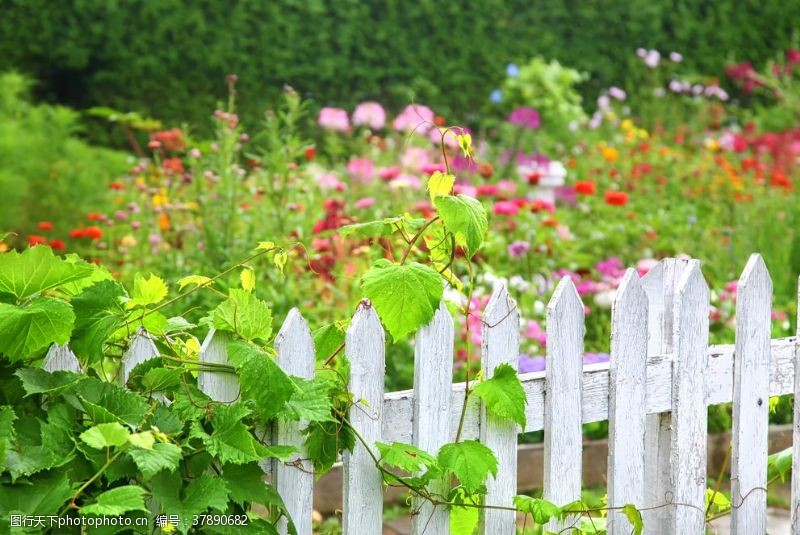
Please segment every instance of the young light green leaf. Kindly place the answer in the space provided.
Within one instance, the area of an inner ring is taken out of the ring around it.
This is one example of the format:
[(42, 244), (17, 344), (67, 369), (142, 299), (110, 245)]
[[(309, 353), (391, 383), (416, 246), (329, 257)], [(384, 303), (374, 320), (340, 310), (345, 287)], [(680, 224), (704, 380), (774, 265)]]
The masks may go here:
[(642, 516), (640, 511), (632, 504), (627, 504), (623, 506), (622, 511), (633, 528), (633, 535), (641, 535), (644, 527)]
[(364, 292), (371, 302), (387, 330), (396, 342), (429, 322), (437, 309), (443, 293), (443, 282), (439, 274), (430, 267), (414, 262), (407, 264), (394, 264), (382, 258), (376, 262), (371, 269), (364, 274), (361, 281)]
[(493, 452), (486, 446), (475, 440), (467, 440), (462, 442), (446, 444), (440, 450), (437, 457), (441, 469), (451, 472), (458, 478), (467, 493), (472, 494), (478, 491), (484, 483), (489, 475), (496, 476), (497, 472), (497, 460)]
[(152, 432), (148, 431), (144, 431), (142, 432), (130, 434), (128, 441), (132, 446), (148, 450), (152, 450), (155, 443), (155, 438)]
[(436, 465), (436, 458), (424, 451), (412, 445), (398, 442), (387, 444), (376, 441), (376, 445), (381, 455), (381, 463), (389, 467), (396, 468), (411, 473), (417, 472), (425, 468), (431, 467)]
[(159, 442), (153, 445), (152, 449), (132, 448), (127, 452), (131, 457), (142, 474), (144, 481), (147, 481), (162, 470), (166, 470), (172, 472), (178, 467), (182, 457), (181, 448), (175, 444)]
[(115, 516), (122, 515), (127, 512), (132, 511), (142, 511), (147, 512), (144, 502), (145, 489), (137, 485), (127, 485), (109, 490), (98, 495), (94, 504), (83, 506), (79, 511), (82, 515)]
[(560, 509), (558, 506), (544, 499), (537, 499), (523, 495), (514, 496), (514, 505), (520, 511), (531, 515), (535, 523), (540, 524), (546, 524), (550, 519), (559, 515)]
[(481, 382), (474, 388), (474, 393), (482, 399), (486, 408), (489, 413), (501, 418), (507, 418), (517, 423), (524, 429), (526, 422), (525, 410), (526, 397), (516, 371), (509, 364), (501, 364), (494, 371), (492, 378)]
[(111, 423), (101, 423), (83, 432), (80, 436), (81, 440), (93, 448), (98, 449), (102, 449), (108, 447), (115, 447), (124, 445), (128, 440), (131, 435), (127, 428), (116, 422)]
[(281, 251), (274, 255), (274, 262), (276, 266), (279, 270), (282, 275), (284, 273), (284, 269), (287, 263), (288, 259), (288, 255), (285, 251)]
[(219, 330), (237, 333), (246, 340), (251, 341), (255, 339), (268, 340), (272, 332), (272, 314), (268, 305), (247, 291), (233, 288), (229, 292), (229, 298), (214, 309), (213, 316), (214, 327)]
[(244, 267), (240, 275), (241, 285), (244, 290), (250, 293), (252, 293), (255, 288), (255, 273), (253, 269), (249, 267)]
[(205, 276), (197, 275), (192, 275), (181, 278), (178, 282), (179, 290), (183, 290), (187, 285), (205, 286), (211, 283), (211, 278)]
[(448, 231), (455, 235), (458, 244), (465, 246), (469, 258), (473, 257), (483, 242), (488, 226), (487, 214), (482, 204), (474, 198), (462, 195), (435, 198), (433, 202)]
[(473, 535), (478, 524), (480, 508), (476, 507), (453, 506), (450, 510), (450, 533), (453, 535)]
[(266, 250), (268, 251), (276, 248), (276, 244), (274, 242), (268, 241), (264, 241), (262, 242), (258, 242), (258, 244), (256, 248), (256, 250)]
[(38, 297), (21, 307), (0, 302), (0, 352), (13, 361), (17, 361), (38, 353), (47, 348), (54, 343), (65, 345), (69, 340), (75, 320), (75, 315), (71, 306), (65, 301), (49, 297)]
[(21, 300), (49, 289), (53, 289), (65, 284), (82, 279), (91, 275), (94, 270), (87, 265), (68, 262), (54, 255), (51, 249), (45, 246), (36, 246), (20, 252), (13, 250), (0, 255), (0, 294), (10, 294)]
[(435, 171), (428, 180), (427, 189), (432, 202), (437, 197), (450, 195), (452, 192), (455, 179), (455, 175), (443, 173), (439, 171)]
[(137, 273), (134, 278), (134, 284), (130, 300), (127, 301), (126, 308), (131, 309), (137, 307), (145, 307), (159, 303), (167, 296), (168, 290), (167, 286), (163, 279), (155, 275), (151, 274), (149, 278)]

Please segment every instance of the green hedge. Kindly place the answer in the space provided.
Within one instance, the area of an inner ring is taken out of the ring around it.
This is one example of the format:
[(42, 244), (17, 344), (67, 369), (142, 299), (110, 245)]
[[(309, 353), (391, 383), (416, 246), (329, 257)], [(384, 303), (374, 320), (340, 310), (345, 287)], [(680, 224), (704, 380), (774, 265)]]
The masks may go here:
[(224, 97), (224, 75), (238, 73), (243, 113), (251, 117), (275, 99), (286, 82), (322, 105), (350, 106), (363, 99), (376, 99), (397, 109), (413, 97), (441, 111), (462, 117), (481, 110), (491, 90), (498, 85), (509, 62), (521, 62), (537, 53), (593, 74), (583, 91), (591, 97), (602, 87), (624, 82), (637, 46), (684, 53), (689, 68), (720, 74), (725, 63), (735, 57), (761, 63), (792, 43), (793, 21), (800, 20), (800, 3), (771, 0), (627, 0), (489, 0), (458, 2), (435, 0), (157, 0), (0, 0), (0, 69), (17, 68), (40, 80), (39, 97), (81, 108), (99, 104), (147, 113), (172, 123), (184, 120), (203, 126), (218, 98)]

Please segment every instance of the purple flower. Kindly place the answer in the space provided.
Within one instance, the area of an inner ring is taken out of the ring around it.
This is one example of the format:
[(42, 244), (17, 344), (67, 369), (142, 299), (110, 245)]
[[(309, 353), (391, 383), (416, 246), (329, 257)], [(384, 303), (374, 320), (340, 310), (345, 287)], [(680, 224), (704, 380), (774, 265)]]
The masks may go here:
[(670, 60), (676, 63), (679, 63), (683, 61), (683, 57), (680, 53), (672, 51), (669, 55)]
[(545, 368), (545, 358), (541, 356), (536, 356), (532, 357), (526, 354), (520, 354), (518, 361), (518, 369), (519, 373), (526, 373), (543, 371)]
[(608, 95), (613, 98), (619, 101), (624, 101), (626, 98), (626, 92), (620, 88), (615, 86), (608, 89)]
[(657, 67), (660, 63), (661, 57), (660, 53), (656, 50), (649, 50), (644, 57), (643, 60), (646, 66), (653, 68)]
[(520, 107), (511, 112), (507, 120), (512, 124), (529, 129), (536, 129), (540, 128), (541, 124), (540, 116), (538, 111), (529, 107)]
[(508, 252), (510, 256), (515, 257), (521, 257), (528, 253), (530, 249), (530, 244), (525, 241), (513, 241), (508, 247)]
[(585, 353), (583, 361), (584, 365), (591, 364), (604, 363), (610, 361), (610, 355), (607, 353)]

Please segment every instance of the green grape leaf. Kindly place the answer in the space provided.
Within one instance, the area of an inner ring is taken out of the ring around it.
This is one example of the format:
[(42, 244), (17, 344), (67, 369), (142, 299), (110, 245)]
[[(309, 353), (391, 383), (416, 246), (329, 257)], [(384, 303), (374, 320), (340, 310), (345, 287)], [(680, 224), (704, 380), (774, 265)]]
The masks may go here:
[[(272, 505), (274, 500), (274, 490), (263, 480), (263, 472), (257, 463), (250, 463), (241, 465), (231, 464), (225, 464), (222, 469), (224, 481), (229, 491), (229, 498), (240, 505), (250, 502), (258, 503), (264, 505)], [(282, 500), (280, 505), (283, 506)]]
[(133, 433), (128, 437), (128, 441), (132, 446), (148, 450), (152, 450), (155, 443), (155, 437), (151, 431), (142, 431), (144, 432)]
[(0, 353), (4, 354), (12, 361), (20, 360), (35, 354), (47, 348), (54, 343), (63, 345), (69, 341), (75, 319), (75, 315), (70, 304), (62, 300), (49, 297), (38, 297), (21, 307), (0, 302)]
[(323, 361), (331, 357), (336, 351), (341, 349), (344, 343), (346, 326), (345, 322), (340, 321), (325, 325), (321, 327), (313, 332), (316, 360)]
[(58, 290), (65, 293), (70, 296), (74, 297), (96, 283), (106, 280), (113, 280), (113, 276), (106, 267), (99, 265), (87, 262), (74, 253), (65, 255), (65, 261), (73, 265), (83, 267), (90, 270), (90, 275), (71, 282), (58, 286)]
[(130, 309), (138, 307), (145, 307), (160, 303), (167, 296), (168, 288), (164, 280), (157, 276), (152, 274), (147, 278), (138, 272), (134, 279), (133, 289), (131, 293), (131, 297), (125, 304), (126, 308)]
[(20, 379), (27, 396), (38, 394), (48, 394), (52, 396), (58, 395), (71, 389), (87, 378), (83, 375), (65, 371), (48, 372), (40, 368), (20, 368), (14, 373)]
[(622, 511), (633, 528), (633, 535), (641, 535), (644, 527), (642, 515), (640, 511), (632, 504), (627, 504), (623, 506)]
[(188, 285), (205, 286), (212, 282), (211, 278), (205, 276), (197, 275), (191, 275), (182, 278), (177, 282), (180, 291), (181, 290)]
[(74, 298), (71, 302), (76, 316), (75, 325), (70, 343), (70, 349), (77, 355), (93, 363), (100, 362), (104, 356), (103, 348), (105, 343), (120, 327), (126, 316), (120, 300), (125, 296), (124, 288), (115, 281), (102, 281), (91, 286)]
[(507, 418), (517, 423), (524, 429), (526, 422), (525, 409), (526, 397), (516, 371), (509, 364), (501, 364), (494, 371), (492, 378), (481, 382), (474, 388), (474, 394), (481, 398), (487, 410), (491, 414), (500, 418)]
[(163, 368), (159, 367), (148, 370), (142, 378), (142, 386), (148, 392), (162, 392), (167, 391), (181, 385), (182, 381), (181, 379), (184, 372), (183, 368)]
[(147, 512), (144, 501), (145, 489), (137, 485), (128, 485), (117, 487), (102, 493), (97, 496), (95, 503), (81, 507), (79, 511), (82, 515), (114, 516), (121, 515), (130, 511), (142, 511)]
[[(17, 429), (17, 443), (10, 446), (6, 453), (5, 468), (11, 473), (12, 481), (22, 476), (29, 476), (44, 470), (60, 467), (73, 460), (75, 447), (69, 427), (64, 425), (62, 418), (57, 413), (58, 409), (48, 408), (48, 416), (53, 417), (46, 423), (31, 419), (37, 427), (23, 434)], [(17, 423), (21, 425), (24, 420), (20, 419)]]
[(127, 452), (132, 458), (142, 475), (144, 481), (148, 481), (160, 471), (165, 470), (172, 472), (178, 467), (182, 458), (182, 452), (180, 447), (174, 444), (168, 443), (157, 443), (152, 446), (152, 449), (132, 448)]
[(52, 471), (46, 474), (32, 478), (24, 483), (0, 485), (0, 510), (5, 512), (16, 511), (29, 515), (56, 515), (62, 506), (72, 497), (73, 491), (66, 471)]
[(493, 452), (486, 446), (475, 440), (466, 440), (458, 443), (445, 444), (438, 453), (438, 463), (442, 470), (452, 472), (459, 480), (467, 493), (472, 494), (480, 489), (489, 475), (496, 476), (497, 472), (497, 460)]
[(184, 534), (188, 532), (192, 526), (194, 515), (203, 513), (210, 508), (224, 513), (228, 502), (228, 491), (224, 479), (206, 474), (200, 476), (184, 487), (183, 479), (162, 471), (152, 479), (152, 496), (160, 505), (162, 511), (167, 511), (171, 514), (179, 515), (180, 521), (177, 527)]
[(326, 422), (314, 422), (300, 432), (305, 436), (304, 442), (309, 458), (313, 461), (316, 474), (321, 475), (330, 470), (342, 451), (352, 451), (355, 445), (355, 437), (351, 429), (338, 422), (330, 421)]
[(376, 261), (371, 269), (364, 274), (361, 281), (363, 291), (370, 300), (381, 320), (396, 342), (430, 321), (439, 305), (443, 292), (443, 281), (439, 274), (430, 267), (415, 262), (401, 265), (393, 263), (385, 259)]
[(537, 499), (523, 495), (519, 495), (514, 497), (513, 501), (516, 508), (520, 511), (531, 515), (535, 523), (540, 524), (546, 524), (551, 518), (558, 517), (560, 510), (558, 506), (544, 499)]
[(15, 250), (0, 255), (0, 294), (10, 294), (21, 300), (47, 290), (57, 288), (68, 283), (82, 279), (91, 275), (94, 270), (88, 266), (63, 260), (55, 255), (49, 247), (43, 246), (36, 246), (25, 250), (20, 253)]
[(15, 435), (14, 428), (14, 422), (17, 418), (12, 406), (0, 406), (0, 466), (4, 465), (6, 457), (6, 452), (12, 443)]
[(455, 235), (457, 243), (466, 247), (469, 259), (473, 257), (483, 242), (488, 226), (488, 222), (486, 210), (480, 202), (474, 198), (462, 195), (454, 196), (438, 197), (434, 198), (434, 204), (447, 230)]
[(417, 472), (429, 467), (436, 466), (436, 458), (424, 451), (412, 445), (398, 442), (387, 444), (376, 441), (376, 445), (381, 455), (380, 461), (386, 466), (396, 468), (411, 473)]
[(80, 437), (83, 442), (96, 449), (119, 446), (126, 444), (130, 436), (130, 432), (118, 422), (106, 423), (99, 424), (81, 433)]
[(473, 535), (477, 527), (479, 519), (479, 513), (480, 509), (476, 507), (453, 506), (450, 510), (450, 533), (453, 535)]
[(268, 305), (247, 291), (240, 289), (230, 289), (229, 298), (218, 306), (213, 312), (213, 324), (216, 329), (236, 333), (246, 340), (251, 341), (257, 339), (268, 340), (272, 332), (272, 314)]
[(432, 202), (437, 197), (443, 197), (448, 196), (452, 193), (455, 180), (455, 175), (443, 173), (439, 171), (435, 171), (428, 180), (427, 189)]
[(272, 357), (254, 347), (242, 342), (233, 342), (228, 345), (228, 354), (230, 361), (236, 366), (239, 376), (242, 399), (250, 399), (255, 402), (256, 412), (261, 419), (267, 420), (275, 416), (281, 410), (297, 389), (291, 378), (279, 367)]
[(777, 476), (779, 476), (782, 482), (785, 482), (787, 477), (791, 473), (792, 465), (792, 446), (781, 451), (768, 456), (767, 460), (768, 472), (768, 477), (771, 479)]
[(244, 267), (240, 274), (241, 287), (248, 293), (252, 293), (255, 288), (256, 279), (254, 270), (249, 267)]
[(293, 376), (292, 380), (297, 388), (286, 403), (286, 409), (280, 415), (283, 419), (298, 421), (325, 421), (334, 419), (331, 414), (332, 406), (331, 399), (329, 395), (330, 385), (324, 378), (317, 378), (309, 380)]
[(93, 378), (87, 378), (76, 386), (75, 391), (82, 408), (95, 423), (110, 423), (115, 422), (133, 425), (138, 425), (144, 417), (148, 410), (148, 405), (145, 399), (133, 392), (127, 391), (118, 385)]

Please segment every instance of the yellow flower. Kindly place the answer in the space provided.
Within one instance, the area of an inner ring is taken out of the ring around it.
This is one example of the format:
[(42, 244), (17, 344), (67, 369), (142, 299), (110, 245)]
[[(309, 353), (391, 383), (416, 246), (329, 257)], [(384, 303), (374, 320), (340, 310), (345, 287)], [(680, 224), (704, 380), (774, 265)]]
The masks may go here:
[(720, 148), (719, 142), (716, 139), (712, 138), (706, 138), (704, 141), (704, 146), (709, 149), (713, 151), (718, 151)]
[(127, 247), (132, 247), (136, 245), (138, 243), (135, 237), (131, 235), (126, 235), (120, 240), (120, 244)]
[(607, 162), (612, 163), (616, 161), (619, 156), (619, 152), (615, 147), (601, 146), (600, 148), (602, 156)]
[(632, 120), (628, 119), (623, 119), (620, 124), (620, 128), (625, 131), (633, 130), (634, 129), (634, 125)]

